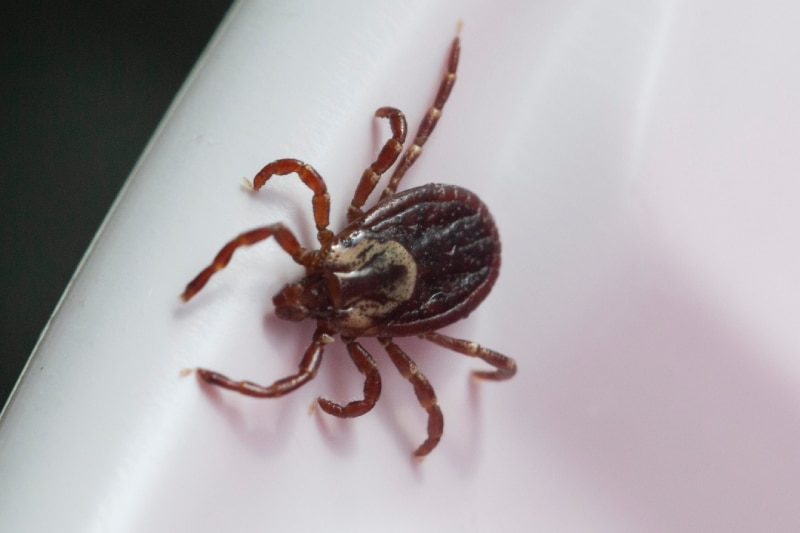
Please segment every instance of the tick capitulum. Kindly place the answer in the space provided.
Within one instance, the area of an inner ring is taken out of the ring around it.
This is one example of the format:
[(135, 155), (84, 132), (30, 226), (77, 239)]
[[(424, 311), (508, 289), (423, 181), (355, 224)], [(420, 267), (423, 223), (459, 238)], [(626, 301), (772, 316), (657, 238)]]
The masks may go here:
[[(389, 106), (378, 109), (374, 116), (389, 120), (392, 136), (383, 146), (376, 160), (364, 171), (347, 212), (347, 225), (337, 235), (329, 230), (330, 199), (324, 179), (309, 165), (294, 159), (277, 160), (265, 166), (254, 178), (253, 189), (258, 190), (273, 176), (295, 173), (313, 192), (313, 212), (320, 249), (304, 249), (287, 226), (279, 223), (246, 231), (225, 245), (210, 264), (188, 284), (181, 297), (186, 302), (204, 287), (212, 275), (227, 266), (236, 249), (273, 237), (286, 253), (307, 270), (303, 279), (286, 285), (273, 299), (277, 316), (290, 321), (315, 320), (317, 327), (296, 373), (266, 387), (249, 381), (236, 381), (211, 370), (197, 369), (198, 376), (208, 383), (254, 397), (271, 398), (287, 394), (314, 378), (320, 365), (325, 345), (338, 333), (358, 371), (364, 375), (364, 398), (342, 405), (323, 398), (316, 400), (324, 412), (343, 418), (361, 416), (373, 408), (381, 393), (381, 379), (375, 361), (356, 339), (376, 336), (403, 377), (413, 385), (419, 403), (428, 413), (428, 437), (413, 453), (419, 457), (427, 455), (438, 444), (443, 432), (443, 418), (433, 388), (410, 357), (394, 341), (394, 337), (417, 336), (464, 355), (480, 358), (495, 369), (472, 372), (478, 379), (505, 380), (516, 374), (515, 360), (470, 341), (452, 338), (435, 331), (469, 315), (488, 294), (498, 276), (500, 263), (500, 241), (496, 226), (485, 205), (471, 192), (453, 185), (430, 184), (396, 193), (399, 182), (421, 154), (422, 148), (436, 125), (456, 79), (461, 42), (456, 35), (451, 47), (446, 72), (432, 106), (421, 122), (413, 143), (403, 152), (407, 126), (403, 112)], [(362, 208), (381, 177), (398, 159), (400, 160), (377, 204), (365, 212)]]

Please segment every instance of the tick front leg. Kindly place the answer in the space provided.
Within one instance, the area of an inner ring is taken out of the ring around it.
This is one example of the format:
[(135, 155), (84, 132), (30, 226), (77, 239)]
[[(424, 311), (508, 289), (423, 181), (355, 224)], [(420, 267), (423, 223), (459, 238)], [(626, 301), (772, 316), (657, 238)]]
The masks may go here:
[(398, 346), (389, 338), (378, 338), (379, 342), (383, 345), (395, 365), (403, 377), (409, 381), (413, 386), (420, 405), (427, 411), (428, 415), (427, 439), (415, 450), (414, 455), (421, 458), (427, 455), (436, 447), (442, 436), (444, 422), (441, 410), (437, 403), (435, 392), (426, 377), (422, 374), (414, 361)]
[(514, 376), (517, 370), (517, 366), (515, 360), (492, 350), (483, 347), (476, 343), (461, 339), (457, 339), (434, 332), (420, 335), (420, 338), (423, 338), (441, 346), (471, 357), (477, 357), (498, 369), (494, 371), (473, 371), (473, 375), (478, 378), (482, 379), (499, 381), (509, 379)]
[(211, 276), (228, 265), (236, 249), (243, 246), (248, 246), (274, 236), (279, 245), (298, 263), (304, 266), (309, 265), (314, 256), (314, 252), (309, 251), (301, 246), (290, 230), (280, 223), (252, 230), (241, 234), (223, 247), (214, 259), (212, 263), (197, 275), (187, 286), (181, 296), (184, 302), (189, 300), (206, 285)]
[(375, 116), (379, 118), (389, 118), (392, 136), (384, 145), (377, 158), (363, 173), (348, 210), (347, 217), (348, 223), (356, 219), (363, 214), (362, 208), (368, 197), (373, 191), (384, 172), (395, 163), (402, 151), (407, 132), (407, 123), (404, 115), (400, 110), (390, 107), (382, 107), (376, 111)]
[(328, 229), (330, 210), (330, 198), (324, 180), (313, 167), (301, 161), (294, 159), (280, 159), (267, 164), (253, 179), (253, 188), (258, 191), (273, 175), (284, 175), (292, 173), (297, 173), (302, 182), (312, 190), (313, 194), (312, 203), (314, 218), (320, 244), (324, 245), (331, 240), (333, 233)]
[(262, 398), (272, 398), (282, 396), (300, 387), (314, 378), (320, 365), (325, 345), (332, 341), (331, 335), (318, 328), (314, 335), (312, 343), (307, 349), (299, 365), (299, 371), (294, 375), (281, 379), (266, 387), (249, 381), (236, 381), (216, 372), (205, 369), (197, 369), (198, 376), (207, 383), (240, 393), (244, 395)]
[(379, 371), (373, 358), (360, 344), (351, 338), (343, 338), (351, 358), (359, 371), (365, 378), (363, 390), (365, 399), (350, 402), (344, 406), (323, 398), (318, 398), (318, 402), (323, 411), (331, 415), (343, 418), (353, 418), (367, 413), (374, 407), (380, 396), (382, 386)]

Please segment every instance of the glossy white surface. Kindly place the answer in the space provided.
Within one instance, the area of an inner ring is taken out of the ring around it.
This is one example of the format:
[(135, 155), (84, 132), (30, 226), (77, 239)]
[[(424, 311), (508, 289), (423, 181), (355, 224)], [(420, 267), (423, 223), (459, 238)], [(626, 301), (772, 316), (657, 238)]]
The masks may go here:
[[(800, 520), (794, 500), (800, 489), (800, 255), (798, 251), (800, 92), (800, 5), (775, 2), (651, 1), (430, 2), (404, 0), (379, 2), (239, 2), (219, 31), (136, 168), (45, 333), (0, 426), (0, 522), (7, 531), (649, 531), (798, 531)], [(202, 365), (265, 383), (293, 372), (314, 326), (282, 323), (271, 316), (271, 295), (301, 272), (272, 242), (244, 251), (188, 306), (178, 303), (182, 287), (238, 231), (283, 219), (311, 244), (310, 194), (295, 178), (276, 179), (253, 198), (239, 188), (242, 179), (278, 157), (297, 157), (314, 165), (328, 181), (337, 227), (361, 172), (388, 132), (370, 116), (382, 104), (403, 108), (414, 130), (438, 85), (449, 42), (458, 19), (465, 21), (459, 79), (438, 128), (404, 187), (437, 180), (472, 188), (492, 208), (503, 236), (504, 266), (494, 292), (470, 318), (447, 330), (518, 358), (520, 373), (507, 384), (473, 384), (466, 377), (475, 363), (415, 339), (401, 340), (435, 386), (447, 422), (444, 439), (428, 460), (416, 465), (409, 455), (424, 436), (425, 418), (410, 389), (371, 341), (384, 381), (384, 397), (371, 414), (347, 422), (306, 412), (318, 394), (345, 401), (360, 394), (361, 381), (341, 347), (331, 349), (316, 380), (288, 397), (266, 402), (202, 388), (180, 369)]]

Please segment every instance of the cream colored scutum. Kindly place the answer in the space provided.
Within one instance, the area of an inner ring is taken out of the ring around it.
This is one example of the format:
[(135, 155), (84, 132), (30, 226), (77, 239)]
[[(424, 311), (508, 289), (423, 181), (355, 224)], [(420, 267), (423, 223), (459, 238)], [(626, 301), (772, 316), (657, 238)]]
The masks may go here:
[(417, 276), (417, 266), (415, 260), (403, 245), (393, 240), (382, 241), (378, 239), (354, 235), (351, 239), (333, 244), (326, 255), (325, 266), (330, 273), (329, 282), (333, 302), (339, 311), (336, 321), (342, 326), (351, 330), (365, 330), (376, 324), (376, 320), (385, 316), (411, 297), (415, 288)]

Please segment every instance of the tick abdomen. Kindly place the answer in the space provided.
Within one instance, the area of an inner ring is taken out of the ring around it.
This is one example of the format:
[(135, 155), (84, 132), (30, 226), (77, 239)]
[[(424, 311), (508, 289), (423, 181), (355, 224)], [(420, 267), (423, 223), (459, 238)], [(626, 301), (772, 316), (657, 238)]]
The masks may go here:
[(337, 323), (346, 333), (373, 336), (405, 336), (445, 326), (468, 315), (488, 294), (498, 275), (500, 262), (500, 244), (496, 226), (487, 208), (476, 195), (465, 189), (451, 185), (429, 184), (402, 192), (380, 203), (337, 235), (326, 255), (326, 267), (335, 272), (331, 294), (335, 305), (346, 312), (345, 318)]

